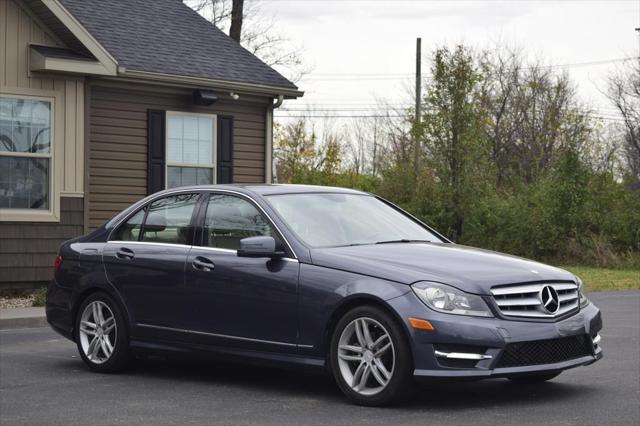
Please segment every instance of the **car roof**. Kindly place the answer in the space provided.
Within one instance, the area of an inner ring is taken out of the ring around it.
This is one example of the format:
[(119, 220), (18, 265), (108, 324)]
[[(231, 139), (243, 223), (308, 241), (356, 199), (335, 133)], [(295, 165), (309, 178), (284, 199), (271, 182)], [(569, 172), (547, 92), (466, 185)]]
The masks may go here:
[(174, 193), (185, 192), (183, 191), (226, 190), (250, 195), (266, 196), (270, 195), (291, 194), (328, 193), (340, 194), (371, 195), (365, 192), (347, 188), (313, 185), (283, 184), (225, 184), (221, 185), (201, 185), (178, 187), (163, 190), (150, 195), (136, 202), (120, 212), (110, 219), (105, 225), (106, 228), (110, 228), (121, 221), (123, 217), (128, 216), (132, 211), (136, 210), (153, 199)]
[(291, 194), (312, 193), (336, 193), (347, 194), (370, 195), (365, 192), (347, 188), (313, 185), (285, 184), (230, 184), (228, 185), (202, 185), (177, 188), (173, 188), (167, 192), (179, 190), (221, 190), (225, 189), (230, 190), (234, 190), (240, 192), (253, 193), (265, 196), (268, 195)]

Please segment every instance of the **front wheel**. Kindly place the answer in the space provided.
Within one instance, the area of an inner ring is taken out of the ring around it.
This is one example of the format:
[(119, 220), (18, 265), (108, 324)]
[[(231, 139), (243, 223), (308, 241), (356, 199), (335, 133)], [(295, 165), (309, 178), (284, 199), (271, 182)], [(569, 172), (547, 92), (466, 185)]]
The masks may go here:
[(412, 358), (410, 348), (405, 333), (393, 318), (383, 310), (372, 306), (361, 306), (346, 313), (337, 324), (332, 337), (330, 351), (330, 359), (331, 369), (338, 385), (345, 395), (358, 404), (372, 406), (384, 405), (398, 400), (407, 394), (412, 386)]
[(113, 299), (104, 293), (94, 293), (84, 300), (79, 309), (76, 321), (75, 334), (78, 350), (84, 362), (94, 371), (104, 373), (111, 373), (119, 371), (125, 368), (130, 358), (128, 343), (128, 336), (125, 320), (118, 306)]
[(542, 383), (551, 380), (561, 374), (558, 372), (554, 373), (538, 374), (515, 376), (508, 377), (508, 379), (516, 383), (523, 384), (533, 384)]

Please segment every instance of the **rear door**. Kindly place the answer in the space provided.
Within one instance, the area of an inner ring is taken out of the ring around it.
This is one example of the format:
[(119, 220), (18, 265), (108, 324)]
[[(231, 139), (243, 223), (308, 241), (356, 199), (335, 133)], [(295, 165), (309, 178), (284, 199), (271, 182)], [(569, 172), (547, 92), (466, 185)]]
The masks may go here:
[(272, 223), (254, 202), (241, 195), (224, 193), (211, 193), (203, 206), (203, 223), (202, 242), (193, 246), (189, 254), (185, 271), (190, 310), (189, 329), (195, 332), (193, 336), (203, 343), (268, 350), (296, 351), (298, 321), (297, 308), (299, 264), (291, 252), (283, 259), (237, 257), (240, 239), (251, 236), (266, 235), (273, 236), (280, 245), (283, 241)]
[(115, 230), (103, 253), (103, 260), (107, 277), (123, 296), (137, 335), (166, 336), (169, 329), (182, 327), (187, 314), (185, 295), (184, 272), (186, 259), (192, 244), (196, 206), (201, 193), (195, 192), (171, 195), (155, 200), (134, 214)]

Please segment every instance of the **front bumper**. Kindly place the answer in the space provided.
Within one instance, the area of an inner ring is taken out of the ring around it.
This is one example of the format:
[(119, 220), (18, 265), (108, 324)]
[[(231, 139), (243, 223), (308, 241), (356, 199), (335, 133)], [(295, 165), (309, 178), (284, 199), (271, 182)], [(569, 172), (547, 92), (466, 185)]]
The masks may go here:
[[(414, 365), (414, 375), (417, 379), (444, 378), (479, 379), (556, 372), (593, 363), (603, 357), (598, 334), (602, 327), (601, 312), (591, 303), (576, 313), (564, 319), (556, 321), (515, 320), (503, 318), (480, 318), (438, 313), (428, 308), (410, 293), (387, 302), (404, 318), (406, 327), (411, 337)], [(575, 350), (555, 356), (550, 356), (549, 352), (562, 342), (581, 342), (583, 350)], [(412, 328), (407, 321), (409, 317), (426, 319), (433, 325), (434, 331), (417, 330)], [(527, 347), (534, 349), (530, 352), (521, 354), (524, 362), (518, 363), (517, 355)], [(516, 356), (515, 361), (505, 362), (508, 355)]]

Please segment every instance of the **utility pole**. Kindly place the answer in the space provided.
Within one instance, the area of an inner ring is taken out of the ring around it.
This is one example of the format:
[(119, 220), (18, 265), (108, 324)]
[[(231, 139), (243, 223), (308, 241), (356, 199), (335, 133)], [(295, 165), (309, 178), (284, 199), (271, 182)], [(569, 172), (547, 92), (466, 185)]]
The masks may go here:
[(639, 66), (640, 64), (640, 27), (636, 27), (638, 28), (635, 28), (635, 30), (638, 34), (639, 38), (639, 49), (638, 56)]
[(378, 119), (374, 117), (374, 124), (373, 145), (373, 156), (372, 169), (372, 173), (375, 178), (377, 170), (377, 168), (376, 170), (377, 160), (377, 129)]
[(417, 177), (419, 170), (420, 150), (420, 139), (418, 136), (418, 130), (421, 120), (421, 57), (422, 59), (421, 50), (421, 38), (416, 38), (416, 70), (415, 93), (415, 110), (414, 137), (414, 170)]

